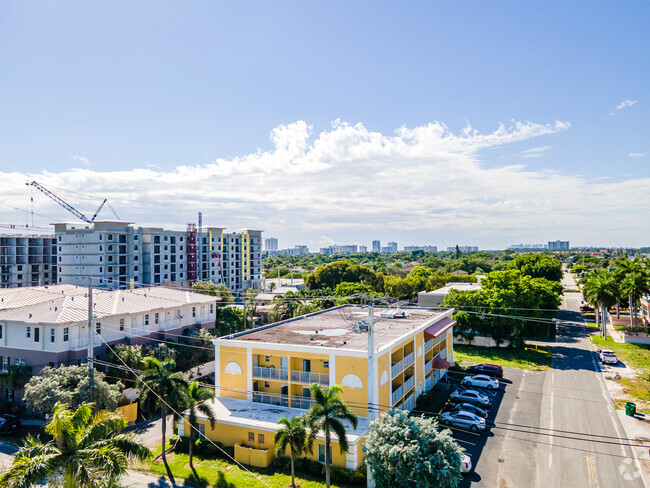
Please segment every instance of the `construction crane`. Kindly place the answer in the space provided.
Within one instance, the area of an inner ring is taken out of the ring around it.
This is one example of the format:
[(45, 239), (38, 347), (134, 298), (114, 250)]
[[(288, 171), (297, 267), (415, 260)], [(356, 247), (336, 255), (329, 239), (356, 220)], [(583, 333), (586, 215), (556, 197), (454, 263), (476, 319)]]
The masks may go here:
[(54, 231), (52, 227), (40, 227), (31, 225), (9, 224), (0, 223), (0, 228), (5, 228), (17, 230), (33, 231), (53, 233)]
[(34, 180), (25, 184), (28, 186), (32, 186), (36, 188), (81, 220), (90, 223), (94, 223), (95, 219), (104, 206), (108, 204), (116, 218), (119, 220), (119, 217), (110, 204), (104, 199), (92, 217), (93, 218), (88, 218), (87, 216), (46, 188)]

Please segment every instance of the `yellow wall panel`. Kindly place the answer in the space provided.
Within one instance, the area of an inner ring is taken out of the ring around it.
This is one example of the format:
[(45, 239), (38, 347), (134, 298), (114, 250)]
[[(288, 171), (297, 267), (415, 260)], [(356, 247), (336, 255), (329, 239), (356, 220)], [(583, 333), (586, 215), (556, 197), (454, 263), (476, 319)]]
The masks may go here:
[(357, 415), (363, 416), (367, 416), (367, 405), (368, 399), (367, 394), (368, 369), (367, 358), (336, 356), (336, 384), (341, 385), (343, 378), (349, 374), (353, 374), (360, 378), (363, 384), (363, 388), (357, 388), (343, 387), (343, 392), (342, 397), (354, 410)]

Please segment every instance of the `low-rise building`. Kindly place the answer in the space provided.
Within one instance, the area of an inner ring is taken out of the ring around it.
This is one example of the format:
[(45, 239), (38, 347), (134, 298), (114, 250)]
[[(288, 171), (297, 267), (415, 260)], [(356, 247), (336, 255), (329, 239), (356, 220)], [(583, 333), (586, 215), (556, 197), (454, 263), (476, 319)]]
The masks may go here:
[[(32, 373), (37, 374), (43, 367), (74, 364), (87, 356), (89, 336), (88, 331), (88, 288), (71, 285), (0, 289), (0, 369), (7, 371), (9, 365), (25, 364), (32, 367)], [(132, 343), (144, 343), (156, 338), (164, 338), (166, 333), (181, 334), (186, 329), (198, 326), (212, 326), (214, 321), (216, 297), (162, 287), (153, 287), (128, 290), (94, 290), (92, 299), (95, 330), (92, 334), (95, 355), (103, 355), (106, 350), (105, 342), (112, 345), (123, 343), (128, 340)]]
[(481, 283), (449, 283), (444, 287), (434, 290), (428, 292), (424, 291), (418, 293), (418, 305), (425, 307), (441, 307), (444, 302), (444, 298), (448, 295), (451, 290), (468, 291), (481, 289)]
[[(356, 470), (363, 461), (362, 444), (369, 422), (391, 407), (413, 410), (417, 397), (432, 388), (453, 362), (453, 310), (435, 310), (420, 308), (404, 310), (374, 307), (371, 320), (368, 306), (345, 305), (224, 337), (215, 339), (215, 380), (216, 398), (209, 403), (217, 419), (217, 424), (212, 429), (209, 421), (199, 415), (199, 428), (207, 438), (228, 445), (242, 446), (265, 452), (269, 463), (273, 455), (273, 436), (278, 427), (277, 421), (281, 416), (291, 417), (304, 413), (312, 404), (310, 386), (317, 384), (325, 388), (338, 383), (343, 389), (342, 398), (359, 416), (359, 426), (354, 430), (348, 425), (347, 439), (350, 447), (348, 454), (341, 454), (335, 437), (332, 446), (333, 465)], [(317, 437), (313, 453), (305, 455), (317, 461), (324, 461), (324, 438), (321, 432)], [(188, 423), (180, 423), (179, 435), (188, 435)]]

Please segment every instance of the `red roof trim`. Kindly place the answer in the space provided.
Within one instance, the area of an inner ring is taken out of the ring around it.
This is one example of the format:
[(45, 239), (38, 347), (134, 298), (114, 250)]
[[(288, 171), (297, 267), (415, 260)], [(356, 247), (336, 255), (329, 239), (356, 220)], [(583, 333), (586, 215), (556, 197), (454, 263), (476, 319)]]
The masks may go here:
[(455, 325), (456, 321), (449, 317), (444, 317), (443, 319), (438, 321), (430, 326), (426, 329), (424, 331), (425, 338), (436, 338)]

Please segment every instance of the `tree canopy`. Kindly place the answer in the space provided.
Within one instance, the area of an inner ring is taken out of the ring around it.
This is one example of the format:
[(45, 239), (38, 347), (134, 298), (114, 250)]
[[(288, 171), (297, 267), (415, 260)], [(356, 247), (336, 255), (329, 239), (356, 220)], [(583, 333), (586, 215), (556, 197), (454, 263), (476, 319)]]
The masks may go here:
[(399, 409), (394, 409), (383, 413), (379, 418), (371, 423), (363, 448), (367, 464), (378, 488), (388, 488), (411, 485), (420, 488), (456, 488), (460, 482), (460, 466), (462, 458), (462, 450), (448, 430), (439, 431), (434, 418), (419, 416), (409, 416), (409, 412)]
[(517, 256), (511, 263), (510, 267), (518, 270), (523, 274), (535, 278), (544, 278), (550, 281), (555, 281), (560, 282), (562, 278), (562, 264), (559, 259), (546, 254), (536, 253), (528, 253)]
[(25, 402), (42, 414), (51, 412), (58, 401), (75, 409), (83, 403), (95, 402), (98, 409), (114, 410), (118, 405), (121, 398), (121, 390), (124, 386), (120, 383), (110, 384), (104, 380), (104, 374), (95, 369), (94, 376), (94, 390), (90, 390), (88, 370), (87, 366), (61, 366), (57, 368), (47, 367), (43, 369), (40, 376), (34, 376), (26, 383), (24, 398)]

